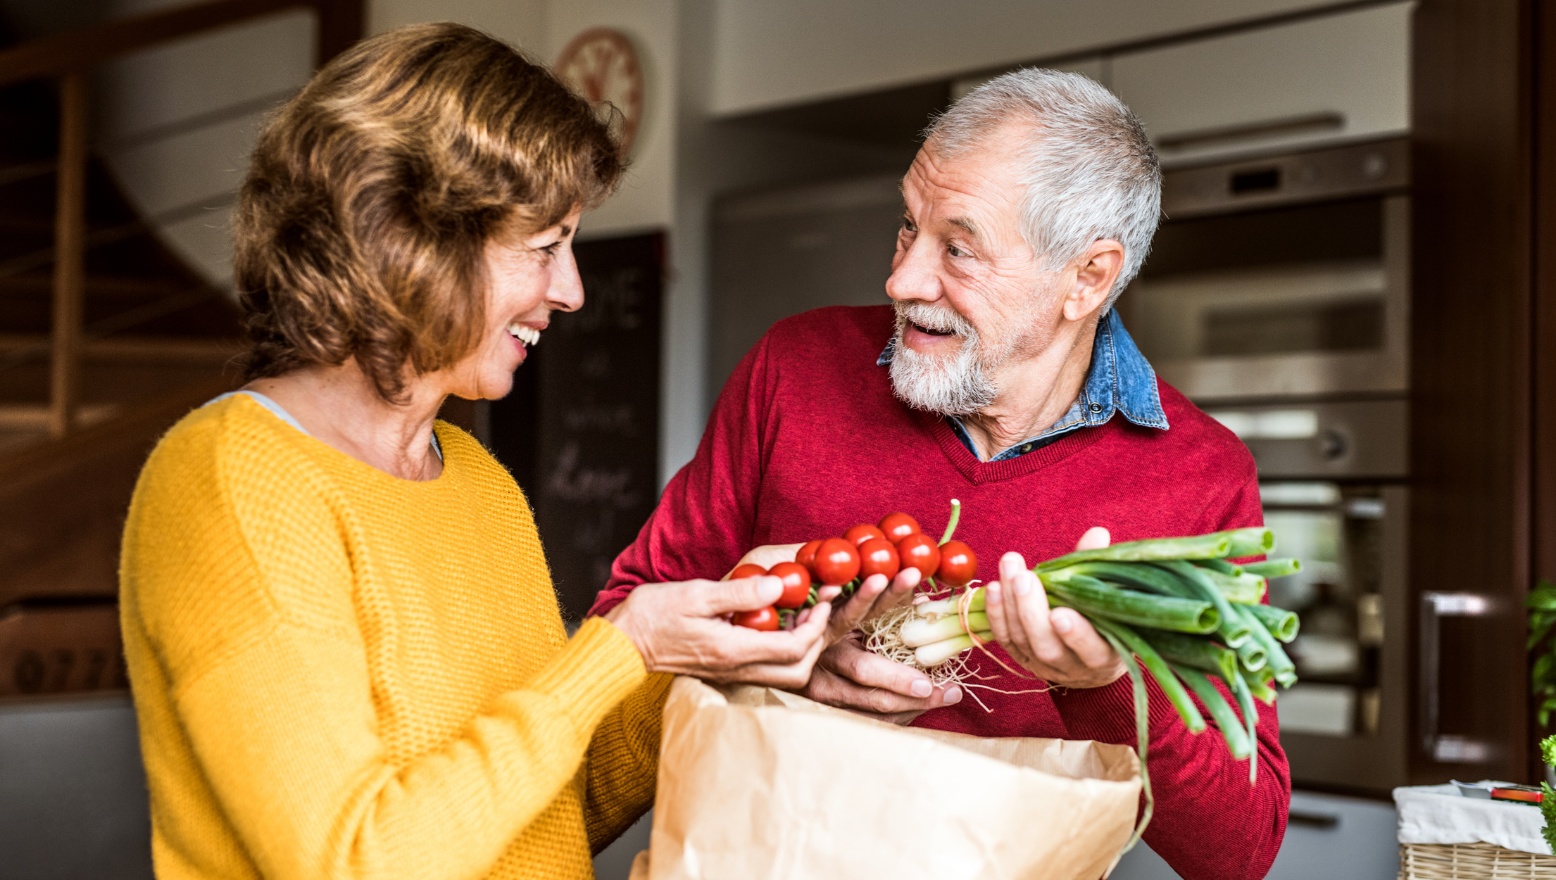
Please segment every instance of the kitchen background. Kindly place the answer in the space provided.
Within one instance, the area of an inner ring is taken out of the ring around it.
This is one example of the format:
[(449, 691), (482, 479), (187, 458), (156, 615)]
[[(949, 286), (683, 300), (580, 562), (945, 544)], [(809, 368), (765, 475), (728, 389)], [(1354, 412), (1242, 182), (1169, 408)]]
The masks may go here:
[[(1308, 570), (1272, 585), (1271, 600), (1301, 612), (1304, 636), (1294, 649), (1304, 683), (1280, 700), (1283, 734), (1297, 786), (1286, 843), (1270, 877), (1395, 875), (1392, 786), (1450, 779), (1534, 778), (1520, 599), (1538, 575), (1554, 573), (1552, 449), (1550, 260), (1537, 232), (1556, 199), (1542, 167), (1552, 72), (1537, 47), (1556, 44), (1553, 27), (1533, 2), (1315, 2), (1311, 0), (976, 0), (949, 11), (931, 0), (417, 0), (157, 2), (153, 0), (0, 1), (0, 485), (0, 877), (149, 876), (146, 810), (130, 705), (122, 686), (112, 594), (117, 534), (136, 467), (158, 432), (221, 384), (233, 334), (226, 220), (258, 121), (305, 82), (317, 61), (360, 35), (416, 21), (453, 19), (481, 27), (571, 71), (627, 112), (632, 169), (619, 195), (585, 218), (579, 254), (591, 306), (557, 325), (508, 400), (447, 410), (491, 445), (530, 493), (569, 615), (584, 611), (615, 551), (630, 541), (666, 479), (692, 456), (711, 402), (737, 360), (775, 319), (824, 304), (883, 302), (903, 174), (928, 116), (991, 75), (1026, 63), (1079, 71), (1113, 89), (1144, 121), (1167, 167), (1164, 224), (1144, 273), (1119, 303), (1127, 324), (1160, 372), (1246, 440), (1259, 462), (1268, 523)], [(600, 877), (620, 878), (647, 838), (647, 819), (596, 860)], [(1126, 858), (1115, 878), (1174, 877), (1144, 846)], [(78, 213), (54, 207), (79, 183)]]

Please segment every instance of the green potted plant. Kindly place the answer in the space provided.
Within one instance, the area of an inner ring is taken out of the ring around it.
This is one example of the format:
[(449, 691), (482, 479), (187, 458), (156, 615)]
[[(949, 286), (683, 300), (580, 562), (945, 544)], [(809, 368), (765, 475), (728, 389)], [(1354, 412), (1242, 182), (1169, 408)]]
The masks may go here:
[[(1540, 728), (1547, 728), (1552, 711), (1556, 711), (1556, 584), (1542, 578), (1524, 600), (1529, 612), (1529, 632), (1527, 648), (1533, 655), (1530, 683), (1532, 693), (1538, 700), (1536, 710)], [(1542, 757), (1545, 765), (1546, 787), (1556, 784), (1556, 736), (1544, 738), (1541, 744)], [(1550, 803), (1553, 798), (1548, 794), (1545, 803)]]
[[(1539, 805), (1544, 823), (1542, 835), (1554, 854), (1556, 851), (1556, 789), (1552, 788), (1551, 780), (1541, 781), (1542, 799)], [(1540, 744), (1541, 755), (1546, 767), (1546, 773), (1549, 778), (1552, 774), (1552, 766), (1556, 764), (1556, 734), (1543, 739)]]

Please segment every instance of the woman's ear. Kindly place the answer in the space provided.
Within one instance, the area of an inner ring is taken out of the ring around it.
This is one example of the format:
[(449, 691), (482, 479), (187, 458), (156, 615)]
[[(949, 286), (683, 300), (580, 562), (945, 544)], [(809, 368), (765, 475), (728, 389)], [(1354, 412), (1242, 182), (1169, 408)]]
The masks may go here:
[(1064, 317), (1071, 321), (1081, 320), (1095, 311), (1106, 301), (1123, 268), (1124, 258), (1124, 248), (1119, 242), (1109, 239), (1095, 241), (1077, 261), (1076, 281), (1064, 304)]

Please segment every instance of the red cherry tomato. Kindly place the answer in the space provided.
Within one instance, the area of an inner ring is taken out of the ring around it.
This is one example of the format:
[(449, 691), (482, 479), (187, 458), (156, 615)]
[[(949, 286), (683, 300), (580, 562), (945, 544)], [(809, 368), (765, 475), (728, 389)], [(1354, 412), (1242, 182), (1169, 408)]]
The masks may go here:
[(729, 577), (730, 580), (754, 577), (760, 576), (768, 574), (768, 570), (762, 566), (752, 563), (742, 563), (735, 568), (731, 573)]
[(882, 518), (878, 525), (883, 532), (886, 538), (895, 543), (913, 534), (921, 533), (920, 525), (913, 517), (904, 513), (891, 513)]
[(935, 575), (941, 560), (941, 551), (934, 539), (921, 533), (916, 533), (905, 538), (896, 544), (902, 568), (917, 568), (925, 578)]
[(779, 608), (794, 609), (803, 607), (809, 596), (811, 581), (811, 573), (806, 567), (795, 562), (781, 562), (774, 565), (768, 574), (780, 578), (783, 584), (783, 592), (774, 605)]
[(885, 538), (884, 532), (874, 525), (866, 523), (854, 526), (847, 531), (843, 537), (857, 547), (872, 538)]
[(762, 631), (776, 631), (779, 627), (779, 618), (776, 608), (771, 605), (760, 609), (738, 612), (733, 615), (732, 622), (736, 625)]
[(812, 566), (817, 550), (823, 542), (823, 539), (818, 539), (807, 542), (803, 545), (798, 552), (795, 561), (799, 564), (808, 568)]
[(941, 582), (954, 587), (964, 586), (971, 581), (976, 574), (978, 562), (973, 550), (962, 541), (952, 540), (939, 547), (941, 555), (937, 578)]
[(861, 559), (860, 577), (866, 578), (877, 573), (885, 575), (889, 582), (899, 572), (901, 565), (896, 547), (887, 538), (872, 538), (859, 545), (858, 549)]
[(859, 573), (861, 562), (860, 557), (853, 543), (845, 539), (829, 538), (823, 542), (817, 552), (811, 568), (816, 580), (824, 586), (840, 586), (849, 582)]

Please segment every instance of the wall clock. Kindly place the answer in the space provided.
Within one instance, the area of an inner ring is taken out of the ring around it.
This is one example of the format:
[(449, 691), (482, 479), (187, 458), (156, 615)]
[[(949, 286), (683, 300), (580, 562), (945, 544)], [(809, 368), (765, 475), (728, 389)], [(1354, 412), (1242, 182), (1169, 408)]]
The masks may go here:
[(639, 129), (643, 111), (644, 86), (642, 70), (637, 54), (630, 40), (621, 32), (607, 28), (593, 28), (580, 33), (563, 50), (556, 64), (557, 74), (600, 110), (604, 119), (609, 112), (607, 105), (612, 106), (622, 114), (622, 126), (620, 131), (621, 153), (625, 157), (631, 148)]

